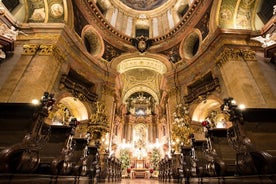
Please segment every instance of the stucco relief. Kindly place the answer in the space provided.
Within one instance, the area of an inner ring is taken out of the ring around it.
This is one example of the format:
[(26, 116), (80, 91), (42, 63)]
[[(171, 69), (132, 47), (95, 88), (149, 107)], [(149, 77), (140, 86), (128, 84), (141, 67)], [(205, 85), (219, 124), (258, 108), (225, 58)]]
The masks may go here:
[(63, 22), (64, 20), (65, 14), (64, 16), (65, 11), (65, 8), (62, 0), (42, 1), (32, 0), (28, 0), (27, 3), (27, 7), (28, 17), (27, 22)]
[(252, 13), (254, 8), (255, 0), (242, 0), (238, 9), (237, 16), (235, 23), (235, 27), (241, 29), (252, 29)]
[(127, 91), (135, 86), (140, 85), (146, 86), (153, 90), (153, 91), (157, 92), (159, 88), (160, 79), (160, 75), (157, 73), (156, 72), (144, 69), (140, 69), (138, 70), (132, 70), (125, 73), (123, 79), (124, 77), (124, 89)]
[(230, 28), (233, 27), (233, 19), (235, 12), (235, 7), (237, 3), (237, 0), (223, 0), (221, 4), (220, 10), (219, 13), (219, 23), (220, 27), (226, 28)]
[(249, 29), (253, 29), (254, 25), (252, 25), (253, 19), (252, 13), (253, 13), (256, 0), (243, 0), (239, 1), (235, 0), (223, 0), (221, 4), (221, 5), (218, 17), (219, 17), (219, 26), (223, 28), (228, 28)]
[(62, 16), (64, 12), (63, 7), (61, 4), (57, 3), (53, 3), (50, 8), (50, 15), (55, 18), (58, 18)]

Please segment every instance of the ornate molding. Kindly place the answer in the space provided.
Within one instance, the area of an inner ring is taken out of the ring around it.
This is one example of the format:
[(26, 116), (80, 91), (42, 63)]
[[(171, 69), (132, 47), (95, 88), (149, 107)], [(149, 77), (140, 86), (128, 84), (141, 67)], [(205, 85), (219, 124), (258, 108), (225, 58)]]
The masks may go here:
[(223, 65), (223, 63), (225, 63), (231, 61), (256, 61), (256, 55), (255, 51), (248, 49), (230, 48), (224, 48), (224, 49), (221, 54), (217, 57), (216, 62), (219, 67)]
[(52, 55), (53, 54), (54, 46), (51, 44), (44, 44), (46, 45), (41, 45), (39, 46), (39, 50), (38, 55)]
[(215, 90), (220, 87), (219, 81), (218, 78), (215, 78), (211, 81), (210, 81), (204, 85), (201, 86), (197, 88), (192, 90), (188, 95), (184, 96), (184, 100), (186, 103), (190, 103), (196, 99), (198, 99), (200, 96), (203, 97), (200, 95), (209, 94), (207, 93)]
[(189, 22), (192, 16), (192, 15), (196, 14), (199, 6), (203, 1), (199, 0), (195, 0), (197, 1), (194, 1), (192, 5), (188, 10), (184, 17), (183, 17), (181, 22), (179, 22), (177, 26), (173, 27), (175, 28), (171, 30), (171, 31), (166, 34), (161, 36), (154, 39), (152, 40), (155, 42), (159, 42), (168, 38), (170, 38), (182, 29), (183, 26)]
[(98, 97), (97, 94), (90, 92), (88, 88), (76, 82), (71, 79), (66, 75), (62, 75), (61, 79), (60, 84), (64, 85), (73, 95), (75, 97), (81, 100), (82, 101), (89, 101), (94, 102), (96, 101)]
[(127, 36), (123, 35), (119, 32), (114, 29), (113, 28), (105, 19), (99, 9), (94, 1), (88, 0), (83, 0), (90, 6), (86, 7), (90, 9), (87, 10), (93, 12), (94, 16), (100, 21), (98, 22), (101, 22), (105, 28), (115, 35), (128, 42), (131, 42), (131, 38)]
[(54, 49), (54, 45), (50, 44), (44, 44), (40, 45), (36, 44), (27, 44), (23, 45), (23, 54), (21, 55), (35, 55), (36, 53), (41, 56), (42, 55), (46, 55), (46, 56), (54, 54), (53, 53)]
[(59, 48), (55, 47), (53, 49), (53, 53), (52, 53), (55, 58), (61, 63), (64, 63), (65, 61), (65, 57), (64, 52), (62, 52)]
[(143, 36), (139, 36), (135, 38), (131, 39), (132, 40), (132, 44), (137, 48), (139, 52), (143, 53), (144, 52), (151, 46), (152, 40), (147, 37), (148, 36), (141, 35)]
[(35, 55), (38, 49), (39, 49), (39, 45), (37, 44), (26, 44), (24, 45), (23, 46), (23, 51), (22, 55)]

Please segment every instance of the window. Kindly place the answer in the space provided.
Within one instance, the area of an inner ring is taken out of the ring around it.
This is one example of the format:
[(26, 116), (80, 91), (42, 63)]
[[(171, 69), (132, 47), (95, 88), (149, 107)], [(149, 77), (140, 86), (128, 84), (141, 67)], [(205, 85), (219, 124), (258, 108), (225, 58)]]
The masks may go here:
[(18, 4), (19, 6), (19, 0), (2, 0), (2, 2), (9, 11), (12, 12), (17, 6)]

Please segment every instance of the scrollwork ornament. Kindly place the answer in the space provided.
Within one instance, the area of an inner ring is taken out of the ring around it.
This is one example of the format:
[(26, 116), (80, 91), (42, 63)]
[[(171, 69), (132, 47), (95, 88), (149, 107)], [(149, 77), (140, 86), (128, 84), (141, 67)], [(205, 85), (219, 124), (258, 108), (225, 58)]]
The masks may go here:
[(23, 54), (21, 55), (35, 55), (35, 54), (39, 48), (39, 45), (37, 44), (26, 44), (24, 45), (23, 46)]

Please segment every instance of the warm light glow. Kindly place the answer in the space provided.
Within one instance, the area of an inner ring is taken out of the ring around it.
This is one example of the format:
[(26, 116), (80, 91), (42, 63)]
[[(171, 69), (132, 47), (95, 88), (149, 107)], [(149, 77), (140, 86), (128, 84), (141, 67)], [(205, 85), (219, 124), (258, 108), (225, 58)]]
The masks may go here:
[(31, 102), (32, 104), (37, 105), (41, 102), (40, 101), (36, 99), (33, 99)]
[(234, 105), (237, 103), (235, 102), (237, 101), (233, 100), (230, 102)]
[(220, 121), (216, 123), (216, 128), (226, 128), (226, 123), (222, 121)]
[(143, 158), (147, 157), (147, 153), (145, 149), (138, 148), (136, 149), (135, 150), (133, 154), (133, 156), (140, 160)]
[(123, 138), (123, 142), (119, 145), (121, 149), (124, 149), (131, 148), (131, 144), (125, 142), (127, 141), (124, 139)]
[(59, 126), (63, 125), (63, 123), (56, 121), (52, 122), (52, 125), (61, 125)]
[(239, 107), (239, 109), (243, 110), (247, 107), (243, 104), (240, 104)]

